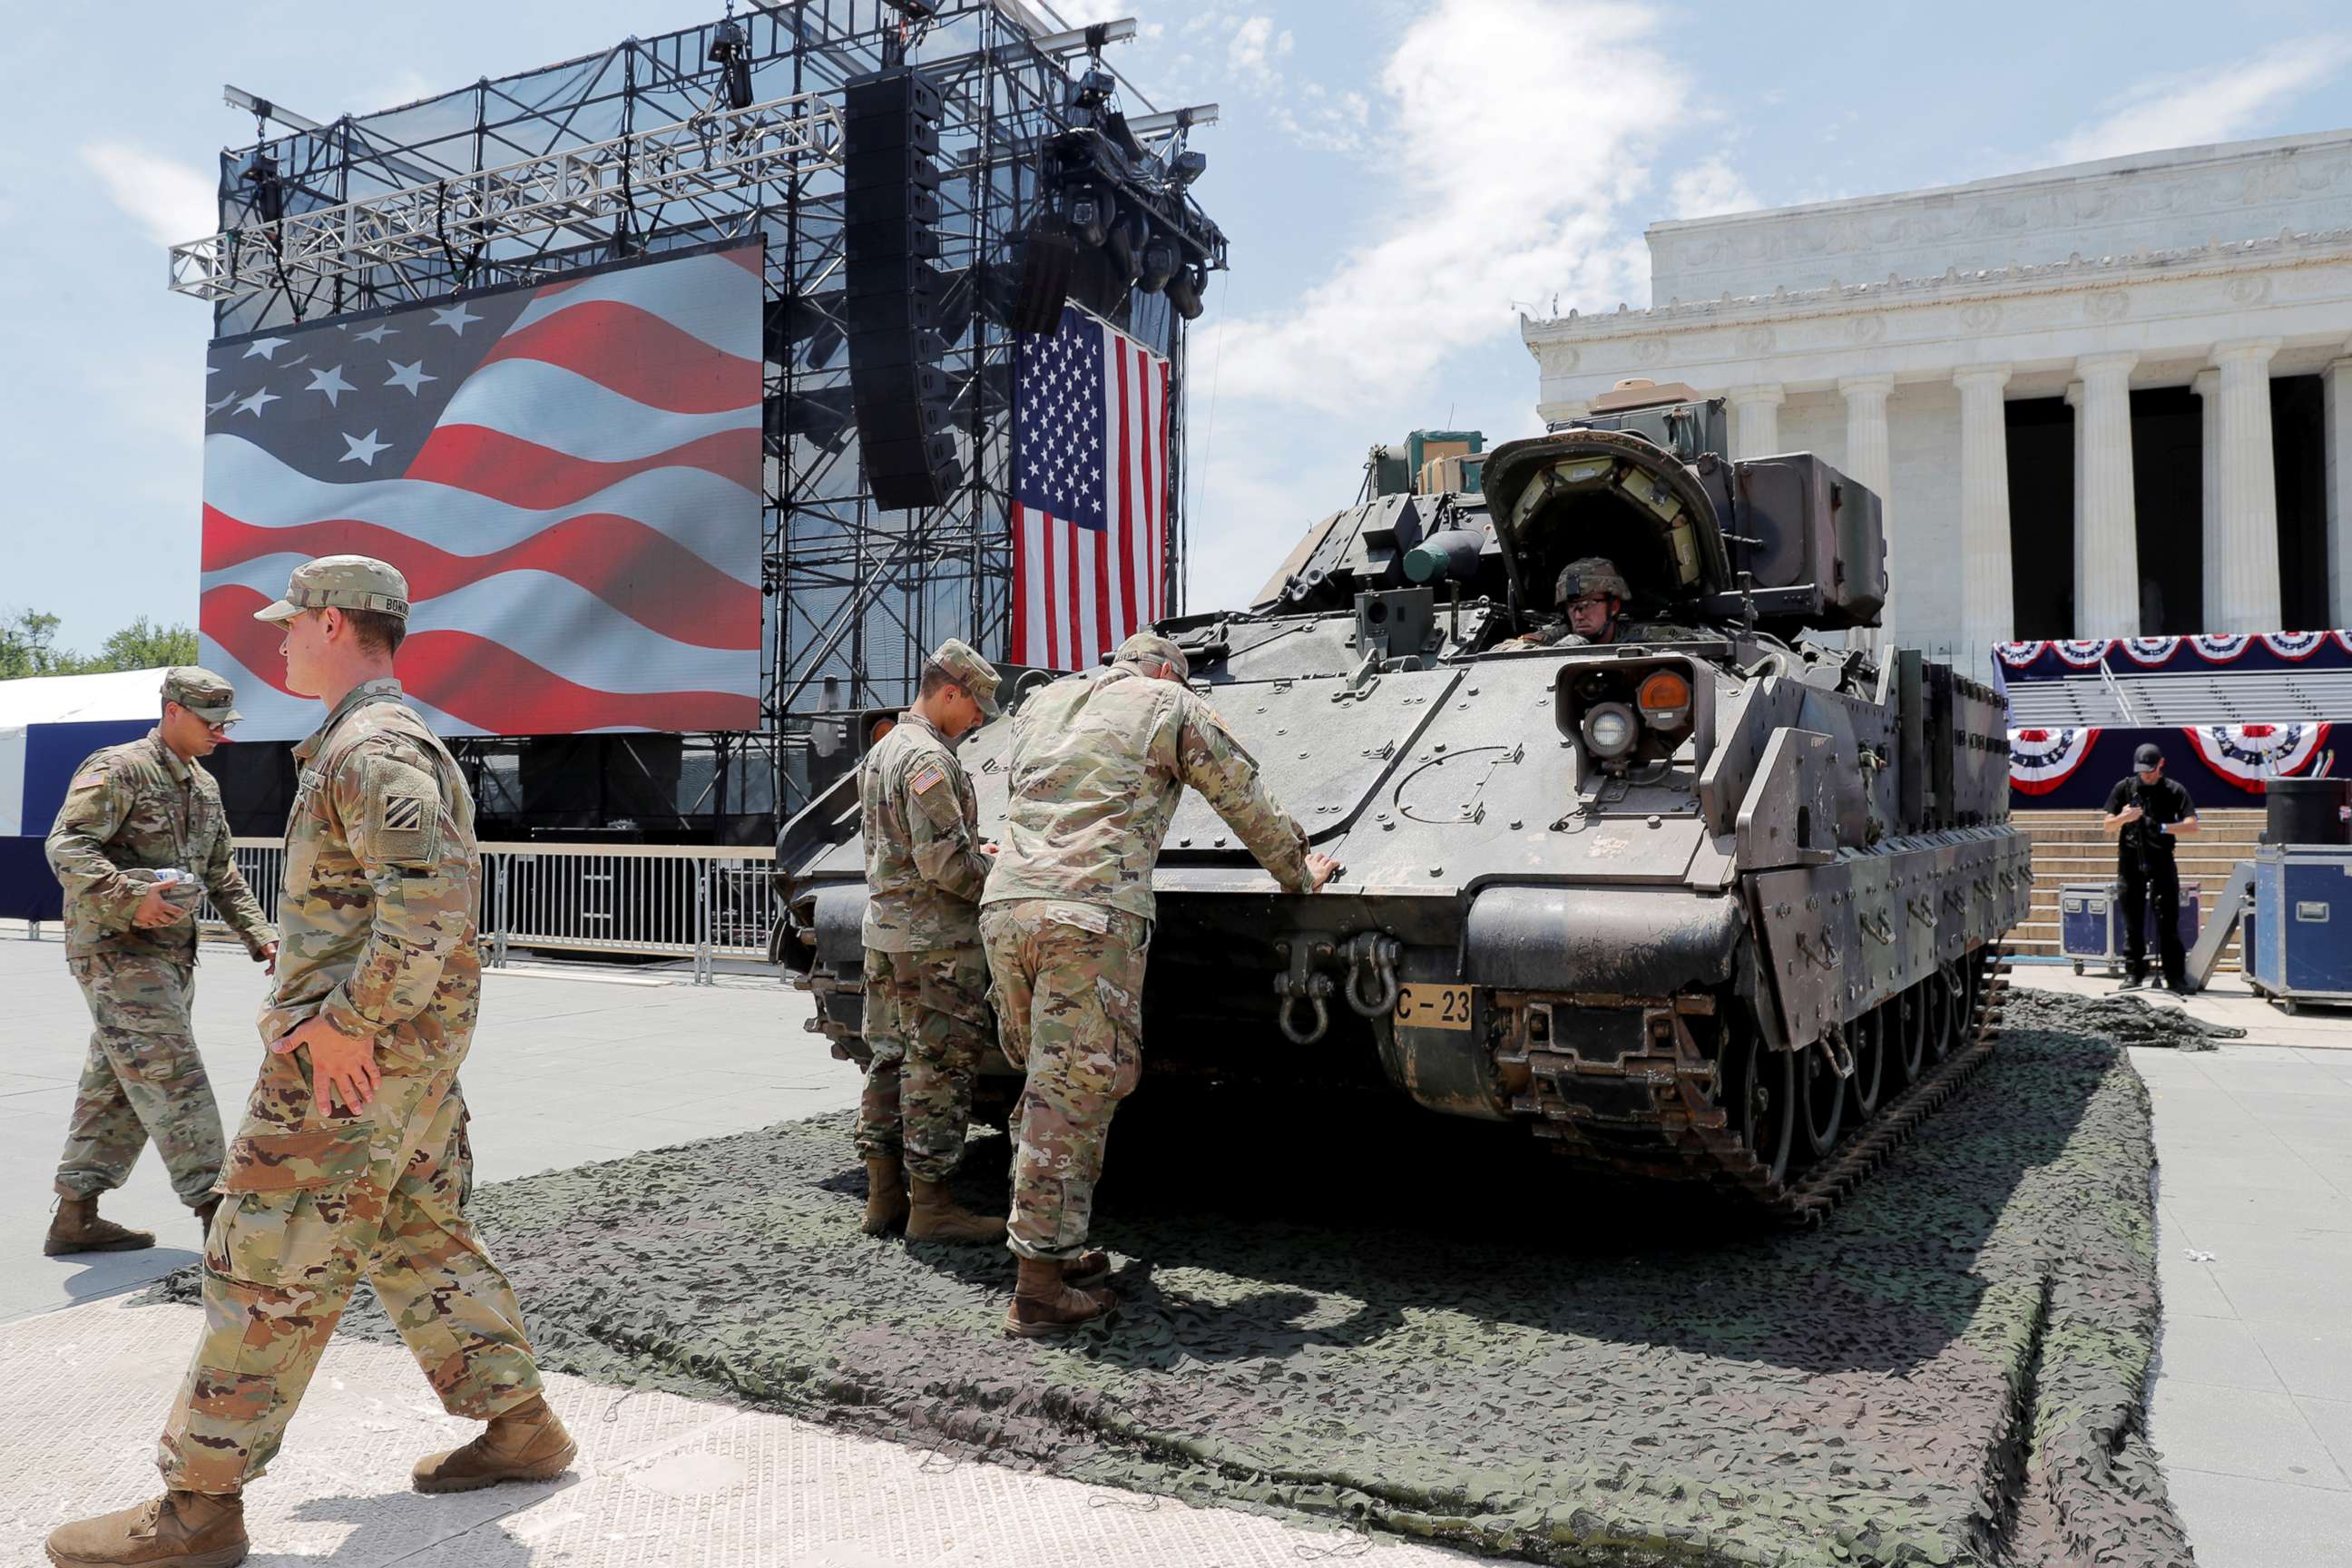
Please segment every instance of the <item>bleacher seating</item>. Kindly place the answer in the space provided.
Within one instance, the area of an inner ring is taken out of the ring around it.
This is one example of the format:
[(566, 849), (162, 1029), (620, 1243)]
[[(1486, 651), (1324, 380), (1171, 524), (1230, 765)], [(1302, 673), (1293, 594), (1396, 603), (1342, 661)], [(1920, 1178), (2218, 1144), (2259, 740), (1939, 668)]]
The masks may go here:
[(2340, 721), (2352, 714), (2352, 670), (2085, 674), (2055, 680), (2012, 681), (2009, 686), (2011, 728), (2126, 725), (2154, 727), (2219, 723), (2289, 723), (2304, 721)]

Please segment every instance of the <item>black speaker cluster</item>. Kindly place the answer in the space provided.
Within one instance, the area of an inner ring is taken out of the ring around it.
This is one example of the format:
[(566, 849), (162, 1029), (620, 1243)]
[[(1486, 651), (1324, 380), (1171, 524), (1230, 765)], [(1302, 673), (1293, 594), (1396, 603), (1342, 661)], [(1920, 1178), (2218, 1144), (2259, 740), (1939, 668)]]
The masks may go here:
[(844, 318), (848, 336), (851, 397), (870, 489), (879, 506), (892, 510), (940, 506), (961, 481), (949, 382), (943, 372), (945, 282), (939, 268), (940, 89), (912, 68), (902, 66), (852, 79), (844, 86), (845, 263)]

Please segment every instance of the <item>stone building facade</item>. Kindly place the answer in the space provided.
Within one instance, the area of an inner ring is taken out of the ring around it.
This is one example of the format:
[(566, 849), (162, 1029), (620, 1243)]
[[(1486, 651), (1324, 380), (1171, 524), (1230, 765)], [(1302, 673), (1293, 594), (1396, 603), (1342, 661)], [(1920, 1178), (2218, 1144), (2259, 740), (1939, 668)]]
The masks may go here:
[(1729, 400), (1736, 456), (1814, 450), (1880, 491), (1885, 502), (1894, 589), (1886, 623), (1901, 641), (1960, 656), (2012, 637), (2147, 636), (2352, 626), (2352, 131), (2147, 153), (1940, 188), (1652, 226), (1653, 307), (1522, 322), (1540, 373), (1539, 413), (1553, 424), (1570, 420), (1623, 377), (1679, 380)]

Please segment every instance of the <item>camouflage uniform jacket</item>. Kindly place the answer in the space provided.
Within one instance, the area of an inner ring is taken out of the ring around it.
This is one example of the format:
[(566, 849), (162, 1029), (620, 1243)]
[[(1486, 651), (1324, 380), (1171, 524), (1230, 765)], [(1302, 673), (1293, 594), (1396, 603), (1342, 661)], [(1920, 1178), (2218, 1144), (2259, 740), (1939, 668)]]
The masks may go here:
[(979, 850), (976, 794), (949, 740), (931, 724), (909, 710), (867, 754), (860, 767), (861, 826), (869, 895), (862, 926), (863, 945), (882, 952), (928, 952), (979, 945), (977, 904), (991, 868), (991, 859)]
[(1185, 785), (1195, 787), (1286, 891), (1305, 890), (1307, 834), (1265, 791), (1253, 759), (1204, 700), (1184, 686), (1117, 664), (1097, 679), (1062, 680), (1030, 693), (1015, 715), (1010, 754), (1011, 797), (1007, 836), (983, 900), (988, 904), (1035, 898), (1101, 904), (1150, 920), (1154, 912), (1152, 870)]
[[(1670, 623), (1657, 622), (1628, 622), (1621, 618), (1612, 637), (1606, 640), (1612, 646), (1700, 640), (1715, 635)], [(1555, 647), (1570, 647), (1595, 646), (1590, 638), (1570, 632), (1565, 617), (1549, 617), (1534, 629), (1496, 646), (1500, 649)]]
[(78, 767), (46, 843), (47, 858), (64, 889), (67, 957), (77, 960), (100, 952), (194, 963), (197, 939), (194, 918), (147, 930), (131, 925), (132, 914), (155, 884), (125, 873), (177, 867), (195, 877), (257, 959), (276, 935), (233, 861), (230, 833), (216, 783), (209, 772), (181, 758), (163, 742), (159, 727), (142, 739), (95, 752)]
[(479, 964), (474, 911), (480, 877), (472, 801), (458, 766), (418, 714), (402, 700), (399, 681), (385, 678), (355, 687), (293, 754), (301, 772), (287, 832), (285, 879), (280, 899), (281, 950), (275, 988), (260, 1016), (263, 1037), (273, 1041), (312, 1015), (322, 1015), (345, 1033), (376, 1037), (411, 1054), (431, 1055), (470, 1037), (478, 1006)]

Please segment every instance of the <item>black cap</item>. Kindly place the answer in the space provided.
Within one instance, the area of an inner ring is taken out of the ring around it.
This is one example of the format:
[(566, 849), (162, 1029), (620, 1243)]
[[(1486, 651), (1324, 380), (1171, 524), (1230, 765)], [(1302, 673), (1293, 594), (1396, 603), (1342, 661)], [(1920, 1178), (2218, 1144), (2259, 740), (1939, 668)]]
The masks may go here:
[(2143, 771), (2161, 765), (2164, 760), (2163, 754), (2156, 743), (2142, 743), (2137, 750), (2135, 756), (2136, 768)]

